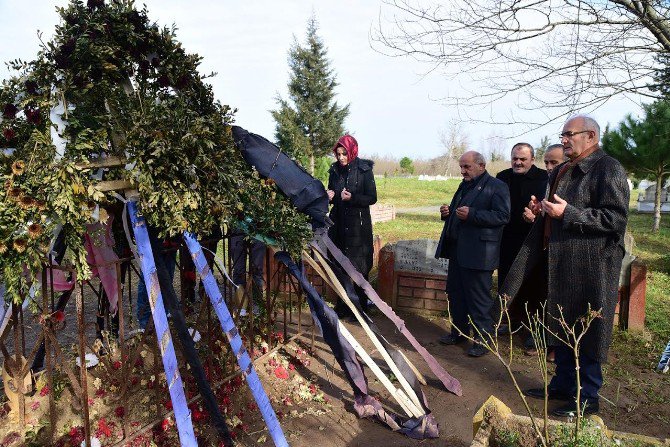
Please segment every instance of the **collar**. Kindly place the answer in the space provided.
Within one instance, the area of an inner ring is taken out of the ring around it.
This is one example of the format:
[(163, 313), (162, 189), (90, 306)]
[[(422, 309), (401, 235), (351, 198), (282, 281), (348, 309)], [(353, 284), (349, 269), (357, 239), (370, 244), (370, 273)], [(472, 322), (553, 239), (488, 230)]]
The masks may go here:
[(583, 158), (577, 160), (575, 164), (581, 171), (585, 173), (591, 170), (596, 163), (607, 154), (600, 148), (596, 148), (592, 153), (588, 154)]

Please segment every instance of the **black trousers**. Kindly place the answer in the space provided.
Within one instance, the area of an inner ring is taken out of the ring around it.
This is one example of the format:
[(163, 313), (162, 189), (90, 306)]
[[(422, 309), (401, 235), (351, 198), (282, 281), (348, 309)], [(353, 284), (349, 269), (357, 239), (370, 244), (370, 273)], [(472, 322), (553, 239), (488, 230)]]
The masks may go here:
[(462, 267), (455, 256), (451, 256), (449, 263), (447, 281), (447, 290), (450, 314), (452, 319), (451, 335), (458, 336), (458, 328), (465, 334), (471, 334), (470, 318), (476, 329), (471, 332), (475, 338), (480, 338), (486, 334), (491, 334), (493, 327), (493, 321), (491, 315), (493, 300), (490, 293), (492, 284), (492, 270), (479, 270)]

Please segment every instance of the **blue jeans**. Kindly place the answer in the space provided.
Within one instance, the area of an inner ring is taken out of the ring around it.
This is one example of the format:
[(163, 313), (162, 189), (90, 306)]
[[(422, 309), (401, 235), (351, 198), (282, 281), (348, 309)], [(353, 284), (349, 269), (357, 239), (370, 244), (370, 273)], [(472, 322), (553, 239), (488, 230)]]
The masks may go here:
[[(144, 279), (144, 275), (140, 273), (140, 278), (138, 283), (137, 296), (137, 316), (139, 325), (141, 329), (145, 329), (151, 316), (151, 310), (149, 302), (147, 288)], [(176, 257), (177, 251), (175, 250), (164, 253), (158, 253), (153, 255), (157, 256), (161, 256), (170, 276), (173, 281), (176, 268)]]

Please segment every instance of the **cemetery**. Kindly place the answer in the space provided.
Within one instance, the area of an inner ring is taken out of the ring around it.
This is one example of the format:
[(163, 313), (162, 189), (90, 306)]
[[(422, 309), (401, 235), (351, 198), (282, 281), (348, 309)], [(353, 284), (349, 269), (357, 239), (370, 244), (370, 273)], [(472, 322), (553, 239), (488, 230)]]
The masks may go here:
[[(662, 352), (668, 337), (667, 276), (668, 224), (659, 217), (668, 203), (667, 187), (654, 203), (655, 185), (647, 185), (630, 216), (622, 246), (612, 344), (598, 415), (578, 414), (565, 420), (548, 420), (548, 400), (529, 401), (522, 391), (547, 379), (556, 368), (548, 356), (549, 325), (541, 314), (529, 315), (523, 326), (503, 332), (504, 318), (511, 327), (505, 294), (488, 291), (503, 306), (491, 333), (466, 339), (488, 350), (474, 359), (465, 346), (444, 346), (437, 340), (455, 327), (448, 293), (450, 260), (440, 256), (440, 231), (450, 235), (442, 205), (466, 195), (468, 178), (438, 175), (412, 176), (412, 159), (403, 158), (403, 177), (373, 176), (374, 161), (359, 158), (356, 140), (341, 126), (349, 106), (329, 106), (340, 126), (321, 141), (291, 134), (301, 127), (286, 122), (291, 109), (278, 95), (276, 142), (236, 123), (237, 109), (219, 101), (202, 69), (203, 59), (179, 40), (176, 26), (158, 23), (146, 8), (130, 0), (72, 0), (58, 9), (59, 23), (31, 59), (7, 61), (10, 74), (0, 86), (0, 181), (0, 347), (2, 374), (0, 397), (0, 446), (116, 447), (127, 446), (444, 446), (670, 446), (670, 345)], [(368, 219), (371, 228), (368, 273), (350, 246), (341, 244), (336, 230), (361, 231)], [(602, 309), (592, 309), (577, 320), (585, 333), (603, 319)], [(520, 327), (533, 335), (537, 355), (523, 355)], [(367, 175), (374, 191), (350, 194)], [(338, 205), (359, 221), (336, 221)], [(297, 150), (310, 144), (324, 146), (327, 155)], [(307, 34), (317, 48), (316, 21), (311, 17)], [(307, 64), (307, 72), (333, 73), (320, 63)], [(452, 166), (474, 151), (460, 152), (447, 160)], [(642, 231), (654, 212), (656, 234)], [(592, 131), (562, 132), (562, 141)], [(489, 231), (476, 240), (500, 243)], [(607, 129), (604, 143), (615, 147), (615, 137)], [(332, 180), (344, 172), (345, 184), (338, 189)], [(579, 336), (572, 345), (579, 370)], [(304, 55), (296, 42), (289, 56)], [(322, 177), (324, 163), (330, 164), (327, 183)], [(576, 327), (556, 318), (570, 334)], [(354, 140), (354, 150), (340, 143)], [(486, 184), (470, 188), (478, 194)]]

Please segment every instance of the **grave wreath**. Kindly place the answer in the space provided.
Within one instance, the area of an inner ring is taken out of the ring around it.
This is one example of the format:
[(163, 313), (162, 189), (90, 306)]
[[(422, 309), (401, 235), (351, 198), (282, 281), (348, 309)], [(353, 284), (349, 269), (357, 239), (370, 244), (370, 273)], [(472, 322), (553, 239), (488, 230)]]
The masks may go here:
[[(262, 178), (242, 157), (234, 145), (230, 128), (236, 111), (216, 101), (206, 77), (198, 72), (201, 57), (187, 53), (176, 39), (176, 29), (150, 22), (146, 9), (136, 10), (133, 1), (74, 0), (65, 8), (58, 8), (61, 20), (51, 41), (43, 42), (35, 61), (14, 60), (8, 64), (14, 73), (0, 88), (1, 122), (0, 155), (0, 274), (6, 285), (6, 298), (19, 302), (39, 275), (56, 227), (62, 226), (79, 279), (90, 276), (82, 239), (87, 224), (97, 220), (105, 221), (105, 206), (117, 200), (99, 181), (122, 180), (139, 191), (139, 209), (149, 223), (167, 236), (188, 232), (208, 235), (213, 227), (242, 225), (249, 234), (273, 238), (277, 244), (297, 256), (311, 235), (305, 215), (299, 214), (271, 180)], [(115, 157), (126, 162), (125, 169), (89, 169)]]

